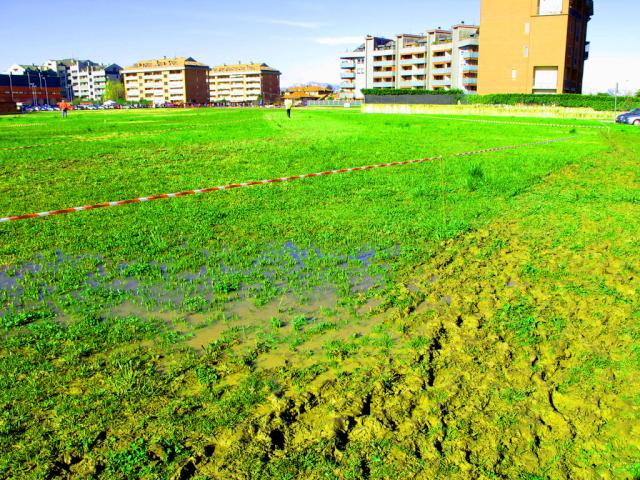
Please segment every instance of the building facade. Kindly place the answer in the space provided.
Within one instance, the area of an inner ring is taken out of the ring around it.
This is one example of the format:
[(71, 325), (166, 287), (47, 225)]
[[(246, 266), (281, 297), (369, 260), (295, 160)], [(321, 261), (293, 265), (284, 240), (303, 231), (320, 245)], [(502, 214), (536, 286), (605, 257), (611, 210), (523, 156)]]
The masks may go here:
[(105, 93), (107, 81), (120, 81), (122, 68), (114, 64), (106, 66), (102, 65), (87, 60), (85, 61), (74, 61), (66, 67), (66, 81), (67, 87), (72, 93), (71, 98), (77, 98), (97, 101), (102, 99)]
[(128, 101), (137, 102), (144, 100), (159, 104), (173, 103), (178, 104), (200, 104), (209, 102), (208, 76), (209, 67), (189, 57), (165, 59), (141, 61), (132, 66), (125, 68), (122, 72), (126, 97)]
[(48, 75), (57, 75), (60, 80), (61, 95), (68, 100), (83, 99), (97, 101), (101, 100), (105, 92), (107, 81), (120, 81), (121, 67), (114, 64), (107, 66), (86, 60), (63, 59), (65, 60), (49, 60), (41, 66), (31, 65), (12, 65), (7, 72), (13, 75), (24, 75), (28, 73), (34, 75), (39, 72)]
[(60, 102), (62, 98), (60, 83), (60, 78), (52, 72), (49, 73), (26, 71), (24, 75), (14, 75), (12, 74), (0, 75), (0, 103), (8, 103), (30, 105), (54, 105)]
[(308, 86), (300, 86), (288, 88), (282, 98), (305, 104), (310, 101), (318, 101), (325, 100), (332, 96), (334, 92), (332, 88), (313, 85)]
[(393, 39), (368, 36), (363, 44), (355, 50), (341, 56), (341, 76), (342, 82), (340, 86), (341, 97), (347, 99), (363, 99), (362, 89), (386, 88), (444, 90), (459, 89), (469, 93), (477, 92), (479, 47), (479, 26), (461, 24), (455, 26), (450, 30), (436, 29), (420, 35), (404, 34), (398, 35)]
[(254, 103), (262, 100), (263, 104), (273, 104), (280, 101), (280, 80), (281, 72), (265, 64), (252, 64), (225, 65), (212, 68), (209, 74), (209, 93), (211, 102), (227, 102), (231, 104), (241, 104)]
[(478, 93), (581, 93), (585, 61), (588, 57), (587, 26), (594, 12), (593, 0), (482, 0), (481, 17), (482, 42)]

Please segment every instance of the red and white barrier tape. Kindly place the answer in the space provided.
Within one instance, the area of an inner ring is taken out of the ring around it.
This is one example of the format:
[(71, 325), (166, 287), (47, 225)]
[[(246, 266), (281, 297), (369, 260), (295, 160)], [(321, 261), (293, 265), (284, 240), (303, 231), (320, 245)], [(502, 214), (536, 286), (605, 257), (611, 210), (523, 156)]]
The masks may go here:
[(0, 218), (0, 223), (39, 218), (73, 213), (83, 211), (107, 208), (172, 198), (182, 197), (235, 189), (277, 183), (287, 182), (309, 178), (333, 175), (391, 167), (425, 163), (442, 159), (447, 156), (452, 157), (459, 157), (468, 156), (540, 145), (545, 145), (569, 140), (575, 137), (561, 138), (510, 146), (498, 147), (480, 150), (414, 160), (394, 162), (313, 173), (293, 176), (212, 187), (167, 194), (163, 194), (126, 200), (116, 201), (51, 211)]

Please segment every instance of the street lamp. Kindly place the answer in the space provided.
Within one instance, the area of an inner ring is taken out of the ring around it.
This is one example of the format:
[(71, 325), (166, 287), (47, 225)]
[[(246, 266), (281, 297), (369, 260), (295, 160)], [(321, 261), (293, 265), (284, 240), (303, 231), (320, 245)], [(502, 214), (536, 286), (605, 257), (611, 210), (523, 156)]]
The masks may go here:
[(32, 103), (35, 107), (37, 104), (37, 98), (36, 91), (36, 87), (35, 83), (30, 83), (31, 90), (32, 96)]
[(9, 77), (10, 89), (11, 97), (12, 101), (15, 101), (13, 89), (12, 82), (12, 75), (10, 71), (9, 73)]
[(49, 100), (48, 90), (47, 86), (46, 75), (44, 78), (44, 85), (46, 97), (47, 105), (50, 105)]

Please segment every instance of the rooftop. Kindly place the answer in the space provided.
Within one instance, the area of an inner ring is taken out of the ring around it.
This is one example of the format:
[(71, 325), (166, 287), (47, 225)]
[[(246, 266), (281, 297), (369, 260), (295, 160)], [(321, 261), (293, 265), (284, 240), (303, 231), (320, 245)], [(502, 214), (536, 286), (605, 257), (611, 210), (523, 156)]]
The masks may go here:
[(195, 60), (191, 57), (180, 57), (176, 58), (166, 58), (140, 61), (124, 70), (135, 69), (148, 69), (174, 67), (203, 67), (208, 68), (208, 66)]
[(247, 63), (243, 64), (241, 63), (236, 64), (216, 66), (212, 68), (212, 72), (218, 72), (222, 73), (227, 72), (245, 72), (266, 71), (280, 73), (278, 70), (269, 66), (265, 63)]

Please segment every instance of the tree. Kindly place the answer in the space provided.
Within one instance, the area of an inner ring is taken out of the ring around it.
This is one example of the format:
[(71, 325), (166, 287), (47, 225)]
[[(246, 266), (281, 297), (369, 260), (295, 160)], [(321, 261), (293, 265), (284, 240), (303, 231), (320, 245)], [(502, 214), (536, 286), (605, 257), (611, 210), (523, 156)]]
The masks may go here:
[(105, 89), (104, 100), (107, 101), (111, 100), (116, 102), (125, 98), (125, 94), (124, 87), (123, 83), (118, 81), (108, 80), (106, 84)]
[(639, 89), (636, 93), (636, 98), (640, 98), (640, 91)]

